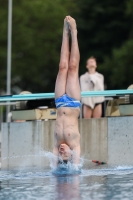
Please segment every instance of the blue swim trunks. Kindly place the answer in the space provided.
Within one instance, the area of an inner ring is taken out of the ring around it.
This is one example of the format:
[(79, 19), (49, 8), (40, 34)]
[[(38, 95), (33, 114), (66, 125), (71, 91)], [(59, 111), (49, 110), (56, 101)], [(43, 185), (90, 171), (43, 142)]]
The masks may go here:
[(55, 100), (56, 108), (64, 107), (79, 108), (80, 108), (81, 104), (80, 101), (77, 100), (68, 96), (69, 95), (65, 94), (64, 95), (56, 99)]

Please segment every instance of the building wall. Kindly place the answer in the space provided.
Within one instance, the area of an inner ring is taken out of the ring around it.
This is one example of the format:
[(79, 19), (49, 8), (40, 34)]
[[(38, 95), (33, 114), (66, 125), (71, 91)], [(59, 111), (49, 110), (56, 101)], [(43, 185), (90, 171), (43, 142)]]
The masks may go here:
[[(79, 119), (79, 128), (81, 136), (81, 155), (86, 161), (90, 162), (90, 160), (98, 160), (102, 161), (107, 162), (112, 165), (116, 164), (121, 165), (133, 164), (133, 159), (132, 155), (133, 151), (133, 117), (111, 117), (113, 118), (90, 119)], [(50, 120), (48, 121), (37, 121), (21, 122), (3, 123), (2, 126), (2, 160), (1, 158), (2, 169), (12, 169), (25, 166), (26, 167), (44, 167), (49, 166), (48, 152), (52, 152), (54, 143), (54, 134), (55, 120)]]
[(108, 163), (112, 165), (133, 165), (133, 117), (115, 117), (113, 118), (109, 118), (108, 121)]

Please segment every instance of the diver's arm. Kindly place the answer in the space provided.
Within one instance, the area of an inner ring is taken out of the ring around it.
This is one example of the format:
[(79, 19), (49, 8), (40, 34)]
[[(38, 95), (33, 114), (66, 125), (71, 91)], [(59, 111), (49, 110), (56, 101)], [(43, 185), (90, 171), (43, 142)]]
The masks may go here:
[(59, 152), (57, 146), (54, 146), (53, 153), (55, 156), (58, 156)]
[(75, 164), (79, 164), (80, 162), (80, 153), (81, 151), (80, 144), (76, 145), (73, 149), (74, 151), (73, 162)]
[(58, 149), (57, 140), (55, 139), (54, 143), (53, 154), (55, 155), (55, 159), (53, 159), (53, 161), (57, 167), (58, 163), (58, 157), (59, 153)]

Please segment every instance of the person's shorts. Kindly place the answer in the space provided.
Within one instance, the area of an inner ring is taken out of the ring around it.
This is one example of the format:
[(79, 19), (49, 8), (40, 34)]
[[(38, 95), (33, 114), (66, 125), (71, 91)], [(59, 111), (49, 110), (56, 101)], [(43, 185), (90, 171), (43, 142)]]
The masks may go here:
[[(96, 106), (97, 106), (103, 103), (104, 102), (99, 102), (101, 103), (95, 103), (93, 110)], [(83, 105), (87, 106), (91, 109), (92, 109), (89, 105), (83, 104)]]
[(64, 107), (79, 108), (80, 108), (81, 104), (80, 101), (79, 101), (74, 98), (69, 97), (67, 94), (64, 94), (64, 95), (56, 99), (55, 100), (56, 108)]

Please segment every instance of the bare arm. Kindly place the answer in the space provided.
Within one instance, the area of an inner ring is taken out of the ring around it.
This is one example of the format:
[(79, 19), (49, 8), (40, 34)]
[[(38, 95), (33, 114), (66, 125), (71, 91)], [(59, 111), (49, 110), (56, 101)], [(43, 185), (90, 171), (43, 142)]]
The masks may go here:
[(76, 146), (75, 146), (73, 150), (74, 150), (74, 155), (73, 160), (74, 164), (79, 164), (80, 162), (80, 153), (81, 151), (80, 144)]
[(53, 151), (54, 156), (55, 154), (55, 159), (53, 159), (53, 161), (57, 167), (58, 163), (58, 157), (59, 153), (57, 144), (56, 137), (55, 139)]
[(54, 145), (53, 153), (55, 156), (59, 156), (58, 155), (59, 151), (58, 153), (58, 148), (55, 146)]

